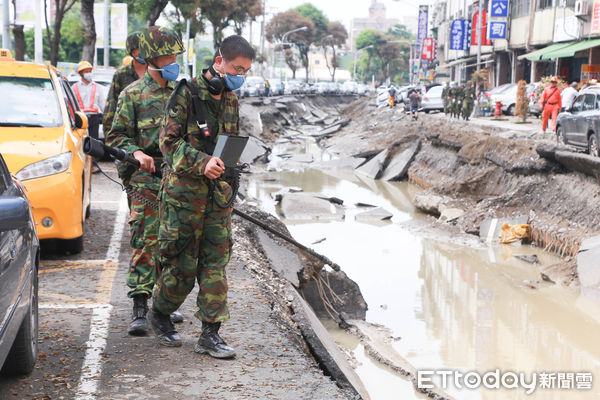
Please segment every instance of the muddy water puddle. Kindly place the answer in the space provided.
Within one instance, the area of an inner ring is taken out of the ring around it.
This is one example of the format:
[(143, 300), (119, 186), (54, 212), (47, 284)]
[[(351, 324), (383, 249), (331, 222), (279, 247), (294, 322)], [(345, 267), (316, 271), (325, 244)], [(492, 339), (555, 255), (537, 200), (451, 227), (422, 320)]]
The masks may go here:
[[(384, 325), (397, 340), (392, 341), (393, 350), (418, 370), (457, 370), (463, 373), (474, 371), (483, 376), (486, 372), (498, 370), (501, 378), (505, 373), (524, 373), (527, 382), (538, 379), (533, 395), (526, 395), (526, 388), (513, 389), (509, 375), (504, 382), (508, 389), (485, 388), (465, 389), (462, 381), (446, 384), (445, 392), (457, 399), (583, 399), (600, 397), (600, 384), (592, 383), (592, 389), (585, 389), (590, 375), (600, 371), (600, 305), (569, 289), (560, 288), (540, 280), (540, 268), (560, 261), (557, 257), (530, 246), (487, 245), (472, 236), (449, 234), (413, 208), (411, 200), (420, 189), (403, 182), (388, 183), (360, 177), (350, 170), (318, 170), (309, 168), (309, 159), (316, 161), (332, 158), (312, 140), (285, 139), (275, 146), (267, 170), (251, 175), (246, 191), (266, 211), (279, 217), (297, 240), (332, 259), (358, 284), (368, 305), (367, 322)], [(413, 390), (411, 382), (369, 356), (361, 342), (330, 324), (329, 330), (339, 344), (354, 356), (357, 371), (373, 400), (424, 398)], [(316, 192), (344, 200), (345, 216), (344, 221), (286, 221), (271, 194), (287, 187), (297, 187), (306, 192)], [(394, 214), (390, 220), (373, 223), (357, 222), (354, 217), (367, 209), (357, 203), (379, 206)], [(538, 265), (529, 264), (513, 256), (533, 253), (541, 260)], [(433, 374), (433, 380), (442, 386), (441, 374)]]

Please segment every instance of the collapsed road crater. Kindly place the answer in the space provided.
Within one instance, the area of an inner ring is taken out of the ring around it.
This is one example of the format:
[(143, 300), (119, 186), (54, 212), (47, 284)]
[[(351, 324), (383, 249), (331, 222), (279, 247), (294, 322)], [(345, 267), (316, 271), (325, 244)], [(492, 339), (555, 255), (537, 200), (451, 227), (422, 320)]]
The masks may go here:
[[(515, 348), (536, 359), (538, 369), (551, 365), (579, 369), (596, 364), (600, 353), (586, 347), (586, 335), (580, 330), (598, 310), (597, 304), (580, 300), (578, 288), (593, 296), (600, 279), (586, 276), (590, 283), (580, 282), (577, 268), (580, 251), (592, 252), (596, 245), (592, 239), (584, 249), (581, 242), (596, 235), (598, 216), (590, 211), (597, 207), (599, 187), (595, 173), (585, 172), (597, 161), (553, 144), (551, 137), (448, 120), (441, 115), (429, 115), (414, 123), (399, 109), (376, 109), (368, 98), (301, 96), (266, 99), (250, 99), (241, 101), (242, 130), (250, 135), (254, 143), (244, 162), (254, 162), (243, 186), (244, 204), (277, 217), (295, 239), (332, 259), (343, 268), (341, 274), (301, 256), (278, 273), (298, 288), (319, 318), (336, 320), (344, 330), (326, 323), (338, 343), (353, 342), (343, 349), (357, 373), (391, 368), (397, 378), (381, 373), (386, 383), (362, 381), (371, 398), (384, 398), (400, 386), (415, 395), (400, 375), (408, 376), (410, 383), (419, 367), (486, 368), (519, 368)], [(530, 224), (532, 246), (524, 244), (500, 245), (497, 235), (504, 222)], [(430, 398), (463, 398), (454, 388), (424, 393)], [(267, 234), (254, 232), (254, 243), (263, 251), (270, 246)], [(288, 257), (266, 256), (281, 266)], [(556, 355), (543, 351), (550, 346), (556, 346)], [(589, 329), (600, 334), (597, 321)], [(507, 346), (502, 333), (511, 332)], [(572, 325), (566, 328), (563, 317)]]

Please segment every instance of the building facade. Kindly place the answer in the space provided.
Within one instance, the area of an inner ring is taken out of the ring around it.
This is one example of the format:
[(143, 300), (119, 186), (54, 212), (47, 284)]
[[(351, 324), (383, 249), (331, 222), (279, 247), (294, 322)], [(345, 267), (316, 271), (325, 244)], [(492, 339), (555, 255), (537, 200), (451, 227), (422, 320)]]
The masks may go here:
[[(542, 76), (557, 75), (568, 81), (587, 80), (600, 72), (600, 0), (480, 0), (485, 22), (482, 33), (489, 41), (482, 40), (480, 68), (487, 68), (489, 85), (496, 86), (506, 83), (514, 83), (522, 79), (528, 82), (539, 81)], [(437, 39), (436, 57), (438, 62), (436, 70), (437, 75), (460, 83), (468, 80), (477, 68), (477, 55), (479, 47), (473, 40), (473, 36), (478, 34), (474, 28), (480, 5), (478, 0), (445, 0), (435, 2), (430, 9), (432, 25), (432, 36)], [(456, 36), (456, 19), (470, 22), (467, 50), (452, 50), (451, 42)], [(491, 31), (489, 24), (496, 21), (506, 22), (504, 39), (489, 39)], [(493, 17), (492, 7), (499, 7), (499, 2), (501, 8), (507, 6), (506, 16), (501, 18)]]
[[(385, 5), (383, 3), (379, 3), (375, 0), (372, 0), (371, 6), (369, 8), (369, 16), (366, 18), (356, 18), (352, 19), (349, 35), (348, 47), (353, 51), (356, 49), (354, 45), (356, 37), (363, 31), (368, 29), (382, 32), (386, 32), (389, 28), (401, 22), (395, 18), (387, 18)], [(409, 20), (414, 22), (414, 18)]]

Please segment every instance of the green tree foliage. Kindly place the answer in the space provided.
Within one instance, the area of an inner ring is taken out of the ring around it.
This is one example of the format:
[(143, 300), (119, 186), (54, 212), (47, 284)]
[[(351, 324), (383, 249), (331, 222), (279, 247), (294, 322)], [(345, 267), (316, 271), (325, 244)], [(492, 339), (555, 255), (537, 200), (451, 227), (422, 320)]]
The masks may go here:
[(262, 0), (195, 0), (202, 16), (211, 23), (213, 34), (213, 45), (217, 48), (223, 39), (223, 32), (227, 27), (232, 26), (241, 33), (241, 26), (246, 22), (255, 20), (257, 16), (262, 14)]
[[(347, 31), (341, 23), (336, 21), (337, 22), (329, 22), (327, 29), (327, 34), (322, 40), (322, 46), (327, 67), (332, 78), (332, 82), (335, 81), (335, 75), (336, 69), (340, 66), (336, 52), (336, 46), (342, 46), (346, 41), (348, 37)], [(328, 56), (328, 49), (331, 49), (332, 55), (330, 60)]]
[[(410, 39), (403, 37), (411, 33), (401, 31), (396, 34), (383, 34), (380, 32), (372, 30), (364, 30), (359, 34), (355, 40), (355, 46), (357, 50), (364, 49), (357, 63), (357, 73), (362, 81), (367, 82), (373, 75), (377, 81), (387, 81), (388, 79), (401, 83), (408, 74), (409, 66), (409, 45)], [(398, 35), (403, 36), (398, 39)]]
[[(285, 39), (286, 42), (295, 44), (299, 52), (302, 63), (306, 69), (306, 78), (308, 81), (308, 53), (310, 46), (315, 40), (316, 29), (313, 21), (309, 18), (303, 17), (295, 10), (290, 10), (276, 14), (266, 26), (266, 38), (272, 43), (281, 42), (284, 35), (288, 32), (305, 26), (307, 29), (287, 35)], [(298, 67), (292, 51), (288, 49), (285, 54), (286, 63), (293, 72), (295, 79), (295, 72)]]
[(156, 21), (168, 3), (168, 0), (124, 0), (124, 2), (128, 4), (128, 14), (136, 14), (142, 18), (145, 22), (146, 26), (150, 26), (155, 25)]
[(315, 28), (314, 41), (315, 43), (320, 44), (321, 40), (328, 34), (328, 30), (329, 22), (323, 12), (310, 3), (305, 3), (293, 9), (298, 12), (302, 17), (309, 18), (313, 23)]

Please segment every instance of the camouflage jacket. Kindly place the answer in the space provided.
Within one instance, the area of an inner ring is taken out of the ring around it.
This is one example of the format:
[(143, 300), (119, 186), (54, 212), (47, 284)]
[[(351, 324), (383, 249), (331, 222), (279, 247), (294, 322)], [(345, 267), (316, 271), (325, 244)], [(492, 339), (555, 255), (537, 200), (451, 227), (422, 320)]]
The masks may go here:
[(464, 97), (465, 101), (467, 101), (474, 102), (475, 96), (475, 89), (471, 87), (469, 88), (465, 88), (464, 91)]
[(105, 104), (103, 118), (103, 128), (105, 135), (110, 131), (117, 106), (118, 97), (123, 90), (132, 83), (139, 79), (132, 62), (127, 65), (120, 68), (115, 72)]
[[(153, 157), (161, 157), (159, 146), (159, 134), (163, 124), (164, 113), (167, 102), (174, 89), (174, 83), (169, 81), (164, 89), (146, 72), (144, 78), (137, 81), (129, 86), (120, 94), (115, 115), (112, 126), (106, 138), (106, 143), (110, 146), (119, 147), (131, 154), (138, 150), (142, 150), (146, 154)], [(131, 179), (131, 185), (146, 187), (158, 190), (160, 186), (160, 179), (156, 176), (136, 170)], [(161, 168), (157, 164), (155, 168)]]
[[(203, 174), (206, 165), (210, 159), (210, 155), (206, 153), (201, 132), (197, 125), (193, 110), (191, 89), (186, 85), (180, 85), (174, 92), (169, 100), (164, 120), (165, 124), (160, 134), (160, 149), (163, 154), (169, 172), (163, 177), (163, 194), (167, 193), (168, 201), (174, 202), (183, 207), (192, 207), (196, 209), (202, 209), (207, 193), (207, 180)], [(233, 135), (239, 135), (239, 105), (237, 96), (231, 91), (224, 91), (220, 101), (211, 98), (202, 75), (193, 79), (198, 87), (200, 98), (204, 105), (203, 109), (207, 124), (215, 143), (218, 135), (223, 133)], [(217, 180), (218, 189), (215, 193), (219, 196), (223, 194), (225, 198), (230, 188), (225, 181)]]

